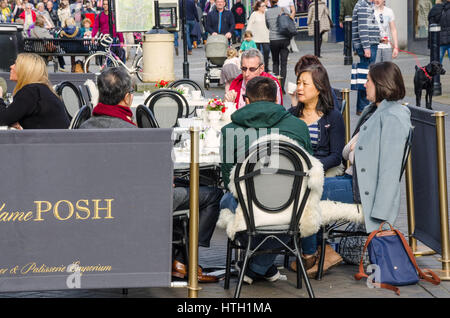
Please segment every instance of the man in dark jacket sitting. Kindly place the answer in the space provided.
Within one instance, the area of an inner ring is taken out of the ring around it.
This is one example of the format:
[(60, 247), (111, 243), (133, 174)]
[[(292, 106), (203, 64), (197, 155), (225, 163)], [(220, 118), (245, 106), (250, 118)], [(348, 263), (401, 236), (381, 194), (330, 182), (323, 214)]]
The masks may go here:
[(225, 0), (216, 0), (215, 7), (212, 11), (208, 13), (206, 23), (206, 30), (208, 34), (215, 35), (220, 34), (225, 35), (227, 39), (231, 38), (235, 28), (235, 21), (233, 15), (230, 11), (225, 9)]
[[(127, 71), (120, 67), (115, 67), (106, 69), (101, 73), (97, 80), (99, 93), (99, 103), (94, 108), (92, 117), (79, 127), (83, 129), (109, 128), (138, 128), (133, 121), (133, 114), (130, 108), (133, 100), (133, 91), (131, 78)], [(215, 228), (216, 223), (219, 216), (219, 205), (223, 192), (216, 187), (201, 186), (199, 189), (199, 246), (208, 247)], [(175, 187), (173, 190), (173, 211), (189, 209), (189, 187)], [(174, 249), (174, 259), (172, 267), (172, 276), (179, 278), (184, 278), (187, 274), (187, 269), (185, 265), (180, 251)], [(198, 280), (202, 283), (210, 283), (218, 281), (217, 277), (209, 275), (203, 273), (199, 266), (198, 273)]]
[[(222, 128), (221, 153), (221, 167), (224, 184), (227, 189), (230, 182), (230, 173), (238, 158), (242, 158), (252, 143), (258, 139), (262, 134), (274, 133), (286, 136), (294, 140), (309, 153), (312, 154), (312, 148), (308, 129), (305, 123), (285, 110), (283, 106), (275, 103), (277, 96), (277, 84), (270, 78), (259, 76), (248, 81), (245, 94), (246, 106), (239, 109), (231, 116), (232, 122)], [(246, 283), (251, 284), (255, 278), (264, 278), (269, 281), (274, 281), (280, 279), (280, 274), (274, 263), (277, 254), (265, 254), (252, 256), (244, 277)], [(220, 204), (221, 209), (228, 209), (234, 213), (238, 203), (231, 193), (227, 192), (223, 197)], [(268, 240), (263, 244), (262, 249), (279, 248), (279, 243), (273, 240)], [(255, 247), (260, 241), (254, 240)], [(249, 133), (251, 129), (255, 131)]]

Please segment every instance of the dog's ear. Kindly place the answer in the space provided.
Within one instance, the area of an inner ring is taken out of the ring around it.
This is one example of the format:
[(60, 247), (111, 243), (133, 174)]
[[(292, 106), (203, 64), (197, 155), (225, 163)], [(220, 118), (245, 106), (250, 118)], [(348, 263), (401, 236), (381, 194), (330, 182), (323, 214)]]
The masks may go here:
[(446, 70), (442, 68), (441, 71), (441, 73), (439, 74), (444, 75), (446, 72)]

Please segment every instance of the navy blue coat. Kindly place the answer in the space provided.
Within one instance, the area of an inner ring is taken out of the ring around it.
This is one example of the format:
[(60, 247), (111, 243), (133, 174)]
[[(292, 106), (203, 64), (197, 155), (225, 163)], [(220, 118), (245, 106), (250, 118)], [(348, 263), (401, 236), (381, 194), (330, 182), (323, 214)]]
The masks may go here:
[[(341, 164), (342, 160), (342, 152), (345, 145), (345, 125), (341, 113), (335, 109), (332, 109), (327, 115), (323, 115), (318, 121), (319, 129), (319, 138), (318, 143), (315, 147), (313, 144), (313, 155), (322, 162), (324, 171)], [(299, 118), (300, 109), (297, 107), (291, 107), (288, 111), (297, 118)]]
[(219, 13), (216, 7), (210, 12), (208, 13), (206, 21), (206, 30), (209, 34), (216, 33), (224, 35), (229, 32), (233, 34), (235, 27), (235, 22), (234, 17), (231, 11), (225, 9), (222, 13), (222, 19), (221, 30), (222, 31), (218, 32), (219, 18)]

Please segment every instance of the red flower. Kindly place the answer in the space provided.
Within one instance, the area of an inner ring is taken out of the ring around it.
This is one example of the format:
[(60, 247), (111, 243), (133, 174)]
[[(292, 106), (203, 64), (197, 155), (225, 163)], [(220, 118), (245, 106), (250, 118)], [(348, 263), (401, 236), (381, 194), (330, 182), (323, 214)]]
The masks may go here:
[(221, 112), (224, 113), (225, 113), (226, 109), (226, 107), (222, 107)]

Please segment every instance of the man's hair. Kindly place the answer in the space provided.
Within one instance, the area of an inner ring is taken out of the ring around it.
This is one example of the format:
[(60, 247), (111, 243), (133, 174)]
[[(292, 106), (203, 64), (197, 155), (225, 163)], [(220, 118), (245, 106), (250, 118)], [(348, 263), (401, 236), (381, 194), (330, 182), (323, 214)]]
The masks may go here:
[(376, 102), (380, 102), (384, 100), (391, 101), (397, 101), (403, 99), (405, 96), (405, 89), (403, 77), (401, 72), (399, 68), (395, 63), (389, 62), (382, 62), (380, 63), (372, 64), (369, 69), (368, 75), (374, 83), (376, 91), (375, 92)]
[(99, 92), (99, 97), (98, 102), (109, 105), (116, 105), (125, 98), (126, 94), (132, 90), (132, 83), (131, 78), (127, 72), (123, 68), (119, 67), (112, 67), (104, 70), (97, 79), (97, 83)]
[(275, 102), (277, 97), (277, 86), (274, 80), (268, 77), (258, 76), (249, 81), (246, 86), (246, 92), (245, 94), (251, 103), (260, 101), (264, 101)]
[(252, 48), (252, 49), (247, 50), (242, 53), (241, 58), (241, 64), (242, 66), (242, 61), (245, 59), (256, 57), (258, 57), (260, 61), (260, 63), (263, 63), (264, 59), (262, 53), (257, 49)]

